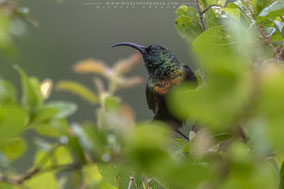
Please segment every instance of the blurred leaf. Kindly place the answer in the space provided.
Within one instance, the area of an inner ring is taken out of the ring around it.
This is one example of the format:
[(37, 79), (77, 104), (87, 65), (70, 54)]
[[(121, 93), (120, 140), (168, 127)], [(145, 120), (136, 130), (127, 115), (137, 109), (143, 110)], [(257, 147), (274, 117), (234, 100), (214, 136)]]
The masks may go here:
[(279, 16), (283, 16), (284, 14), (284, 2), (280, 0), (281, 1), (277, 1), (264, 8), (259, 14), (257, 18), (257, 22), (260, 22), (270, 18), (274, 18)]
[(114, 73), (116, 73), (118, 75), (122, 75), (132, 70), (134, 66), (138, 64), (142, 59), (142, 57), (140, 53), (134, 53), (136, 54), (132, 54), (129, 58), (122, 60), (118, 61), (114, 66), (113, 71), (114, 69)]
[(99, 61), (91, 59), (86, 59), (88, 60), (84, 60), (77, 63), (73, 68), (74, 71), (81, 74), (86, 74), (95, 73), (99, 75), (103, 76), (107, 78), (109, 78), (109, 75), (111, 71), (102, 61)]
[(85, 163), (86, 161), (86, 157), (84, 152), (84, 148), (80, 145), (79, 138), (76, 136), (72, 136), (72, 135), (68, 137), (68, 149), (69, 147), (71, 154), (72, 152), (72, 157), (75, 159), (73, 160), (81, 163)]
[(45, 79), (47, 80), (42, 81), (40, 85), (40, 90), (42, 95), (44, 99), (48, 99), (53, 88), (53, 81), (49, 79)]
[(80, 145), (81, 146), (87, 151), (91, 152), (97, 157), (101, 158), (101, 155), (104, 151), (104, 146), (106, 143), (106, 137), (104, 133), (102, 131), (99, 133), (98, 129), (95, 125), (91, 124), (85, 124), (80, 126), (74, 124), (72, 127), (72, 133), (73, 133), (78, 137), (78, 141)]
[(130, 78), (118, 78), (114, 81), (117, 83), (118, 87), (125, 88), (130, 88), (141, 83), (142, 83), (143, 79), (140, 77), (132, 77)]
[(59, 186), (56, 180), (55, 176), (55, 172), (47, 172), (45, 173), (39, 174), (35, 176), (31, 179), (25, 182), (25, 185), (32, 189), (38, 189), (36, 188), (47, 189), (59, 189)]
[(107, 111), (111, 111), (116, 110), (119, 108), (120, 103), (120, 99), (116, 97), (107, 96), (104, 100), (105, 107)]
[(269, 0), (250, 0), (249, 2), (252, 6), (253, 9), (255, 13), (255, 16), (258, 16), (261, 11), (271, 3), (271, 1)]
[(87, 101), (92, 104), (96, 104), (98, 100), (97, 97), (94, 92), (91, 91), (91, 90), (79, 83), (71, 81), (62, 81), (58, 83), (57, 82), (56, 89), (58, 90), (71, 92), (72, 93), (79, 96)]
[(111, 163), (105, 164), (99, 163), (98, 166), (99, 171), (104, 179), (106, 181), (114, 186), (115, 186), (122, 189), (127, 188), (128, 188), (130, 177), (134, 177), (133, 189), (134, 188), (143, 188), (142, 183), (138, 176), (135, 176), (135, 172), (134, 172), (130, 169), (124, 166), (119, 165), (121, 164)]
[(85, 166), (83, 168), (84, 179), (85, 178), (87, 183), (90, 184), (97, 182), (102, 180), (102, 177), (98, 169), (98, 166), (94, 164), (95, 165), (91, 165)]
[(75, 113), (77, 109), (77, 105), (73, 103), (69, 102), (62, 101), (59, 101), (55, 102), (51, 102), (45, 105), (48, 107), (55, 108), (53, 109), (57, 110), (57, 113), (55, 117), (58, 118), (65, 118)]
[(52, 119), (54, 120), (49, 120), (46, 122), (40, 123), (33, 125), (33, 128), (40, 134), (44, 136), (57, 137), (59, 137), (67, 135), (69, 130), (68, 124), (66, 120), (62, 119)]
[(28, 77), (24, 71), (19, 66), (15, 66), (21, 77), (22, 89), (23, 93), (22, 98), (22, 102), (24, 106), (29, 112), (34, 113), (40, 105), (41, 107), (42, 101), (42, 95), (41, 97), (39, 82), (34, 78), (28, 78)]
[(228, 37), (220, 25), (216, 27), (212, 27), (196, 38), (193, 43), (193, 49), (197, 54), (202, 62), (206, 65), (207, 71), (207, 83), (195, 90), (191, 90), (189, 86), (185, 86), (176, 91), (171, 98), (170, 104), (174, 113), (184, 119), (191, 118), (214, 127), (218, 126), (219, 127), (230, 124), (234, 119), (236, 115), (242, 111), (243, 103), (245, 103), (249, 95), (250, 89), (250, 79), (249, 75), (244, 74), (248, 68), (247, 62), (240, 57), (242, 56), (237, 57), (233, 54), (232, 47), (231, 38)]
[(20, 135), (24, 129), (25, 124), (27, 120), (26, 114), (23, 110), (23, 109), (16, 106), (4, 106), (0, 107), (0, 144), (12, 138)]
[(14, 55), (15, 53), (15, 51), (12, 42), (12, 36), (10, 31), (11, 23), (11, 19), (10, 19), (8, 14), (5, 14), (5, 11), (0, 6), (0, 48), (1, 52), (7, 55)]
[(176, 13), (178, 16), (176, 20), (176, 29), (181, 37), (182, 37), (191, 42), (192, 41), (200, 34), (202, 33), (202, 28), (199, 21), (198, 11), (194, 8), (193, 7), (189, 7), (182, 5), (176, 11)]
[[(71, 155), (69, 151), (66, 147), (62, 146), (58, 146), (60, 147), (56, 148), (54, 153), (52, 154), (47, 154), (49, 153), (48, 150), (50, 150), (51, 149), (47, 149), (47, 151), (38, 151), (37, 152), (35, 155), (34, 165), (36, 166), (37, 165), (40, 163), (42, 163), (42, 161), (46, 156), (50, 156), (47, 162), (46, 161), (44, 165), (40, 165), (44, 168), (56, 165), (64, 165), (73, 163)], [(50, 148), (52, 148), (51, 145)]]
[(252, 23), (256, 22), (255, 21), (252, 13), (252, 9), (251, 11), (250, 8), (246, 5), (248, 4), (243, 3), (246, 2), (241, 0), (237, 0), (235, 1), (230, 5), (227, 6), (229, 7), (233, 7), (232, 4), (235, 4), (242, 12), (247, 18), (249, 18)]
[(261, 120), (266, 126), (267, 124), (268, 133), (267, 133), (274, 146), (278, 149), (284, 150), (282, 142), (284, 142), (283, 137), (281, 134), (284, 130), (282, 126), (284, 123), (283, 115), (284, 109), (283, 99), (284, 91), (284, 86), (280, 83), (284, 82), (284, 70), (276, 64), (270, 64), (264, 71), (262, 79), (260, 80), (262, 85), (260, 91), (259, 102), (256, 108), (255, 116)]
[(16, 187), (11, 184), (5, 183), (0, 183), (0, 188), (3, 189), (18, 189)]
[(267, 37), (271, 37), (276, 31), (276, 28), (274, 27), (269, 27), (265, 28), (265, 31), (264, 32)]
[(225, 7), (227, 8), (222, 8), (223, 11), (228, 15), (232, 17), (238, 21), (240, 21), (240, 14), (241, 14), (239, 9), (237, 8), (231, 8)]
[(281, 35), (283, 32), (282, 33), (283, 29), (284, 23), (280, 21), (274, 20), (273, 22), (275, 26), (278, 30)]
[(284, 189), (284, 163), (283, 161), (280, 169), (280, 180), (279, 189)]
[(21, 138), (14, 138), (7, 141), (7, 142), (1, 145), (0, 144), (0, 149), (5, 155), (9, 160), (10, 161), (12, 161), (18, 158), (23, 155), (24, 152), (26, 151), (27, 147), (25, 140)]
[(4, 80), (0, 80), (0, 104), (3, 105), (8, 104), (12, 104), (16, 103), (16, 92), (14, 86), (8, 82)]

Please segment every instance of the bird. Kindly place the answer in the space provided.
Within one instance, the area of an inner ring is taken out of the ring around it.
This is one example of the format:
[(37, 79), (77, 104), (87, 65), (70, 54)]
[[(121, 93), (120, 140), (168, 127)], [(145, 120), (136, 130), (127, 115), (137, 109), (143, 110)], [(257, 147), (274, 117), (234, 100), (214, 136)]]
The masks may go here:
[(111, 46), (111, 48), (122, 46), (127, 46), (135, 49), (139, 51), (142, 55), (144, 62), (148, 75), (148, 79), (145, 92), (146, 94), (146, 99), (149, 109), (153, 111), (154, 115), (153, 120), (158, 120), (166, 123), (172, 127), (174, 131), (178, 133), (188, 141), (190, 139), (179, 130), (183, 125), (185, 120), (182, 120), (173, 115), (169, 108), (166, 100), (169, 93), (169, 91), (172, 87), (177, 86), (187, 81), (197, 84), (197, 79), (193, 71), (189, 67), (188, 65), (179, 62), (176, 57), (171, 51), (164, 47), (158, 44), (153, 44), (149, 46), (144, 46), (129, 42), (120, 42)]

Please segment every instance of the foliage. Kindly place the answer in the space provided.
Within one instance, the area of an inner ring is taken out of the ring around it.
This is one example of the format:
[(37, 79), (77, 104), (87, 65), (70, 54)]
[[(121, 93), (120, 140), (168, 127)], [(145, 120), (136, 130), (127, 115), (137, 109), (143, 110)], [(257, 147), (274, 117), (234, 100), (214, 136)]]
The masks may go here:
[[(284, 188), (283, 165), (284, 150), (283, 146), (284, 102), (283, 34), (284, 18), (283, 1), (253, 0), (239, 0), (229, 3), (223, 0), (196, 0), (198, 9), (182, 6), (177, 9), (176, 29), (192, 48), (198, 62), (199, 70), (195, 71), (200, 81), (200, 85), (195, 90), (185, 84), (172, 90), (167, 100), (172, 112), (195, 123), (195, 127), (189, 132), (190, 142), (172, 136), (172, 131), (164, 124), (159, 122), (143, 123), (136, 123), (133, 111), (116, 95), (117, 91), (141, 83), (141, 78), (125, 76), (142, 58), (136, 54), (127, 59), (119, 61), (112, 67), (106, 66), (104, 62), (92, 59), (78, 62), (73, 68), (77, 74), (92, 74), (96, 92), (77, 82), (71, 81), (61, 81), (56, 85), (56, 89), (70, 92), (81, 97), (95, 107), (97, 115), (97, 123), (71, 123), (66, 119), (76, 111), (76, 105), (70, 102), (50, 102), (48, 98), (53, 86), (51, 79), (40, 82), (34, 77), (29, 77), (21, 68), (17, 67), (22, 83), (22, 99), (18, 101), (16, 89), (10, 82), (0, 79), (0, 163), (1, 169), (0, 188), (84, 188), (88, 189), (95, 188), (109, 189), (120, 188), (196, 188), (200, 189), (255, 188)], [(34, 157), (34, 165), (23, 173), (16, 172), (12, 167), (13, 162), (24, 157), (28, 147), (24, 134), (32, 130), (37, 132), (37, 148)]]

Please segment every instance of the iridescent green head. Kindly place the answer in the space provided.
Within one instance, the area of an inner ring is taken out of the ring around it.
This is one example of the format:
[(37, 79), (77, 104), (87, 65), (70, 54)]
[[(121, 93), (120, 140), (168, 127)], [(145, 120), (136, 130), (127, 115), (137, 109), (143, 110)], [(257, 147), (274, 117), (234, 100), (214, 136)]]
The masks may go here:
[(166, 48), (160, 45), (156, 44), (145, 47), (134, 43), (126, 42), (122, 42), (116, 44), (110, 47), (124, 46), (128, 46), (137, 49), (143, 56), (144, 61), (148, 72), (150, 75), (154, 73), (158, 70), (164, 69), (169, 66), (173, 66), (174, 65), (179, 64), (174, 54)]

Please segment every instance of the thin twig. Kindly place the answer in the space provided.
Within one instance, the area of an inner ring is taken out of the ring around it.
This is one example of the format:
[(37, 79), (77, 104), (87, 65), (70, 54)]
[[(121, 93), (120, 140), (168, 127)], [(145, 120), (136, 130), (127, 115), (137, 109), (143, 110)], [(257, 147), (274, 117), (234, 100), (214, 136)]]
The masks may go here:
[(130, 181), (129, 184), (128, 189), (131, 189), (131, 187), (133, 183), (134, 177), (130, 177)]
[(74, 170), (81, 169), (83, 165), (79, 164), (72, 163), (68, 164), (58, 165), (53, 165), (45, 168), (43, 169), (38, 168), (33, 170), (34, 171), (29, 171), (26, 173), (21, 177), (10, 178), (5, 176), (0, 176), (0, 182), (3, 182), (8, 183), (14, 185), (20, 185), (24, 183), (24, 181), (31, 179), (33, 176), (56, 170), (56, 171), (60, 170), (65, 171), (70, 170)]
[(264, 40), (273, 50), (274, 57), (276, 60), (280, 60), (280, 56), (281, 56), (283, 50), (282, 49), (280, 50), (279, 48), (283, 48), (281, 46), (279, 47), (280, 46), (276, 47), (274, 46), (271, 41), (271, 37), (267, 37), (264, 33), (263, 30), (263, 26), (259, 26), (258, 29), (259, 32), (264, 39)]
[(211, 4), (213, 5), (209, 5), (207, 8), (202, 11), (202, 15), (206, 13), (209, 9), (215, 6), (216, 7), (220, 7), (222, 6), (215, 4)]
[(199, 0), (196, 0), (196, 2), (199, 14), (201, 24), (203, 32), (206, 30), (203, 17), (202, 11), (200, 5)]

